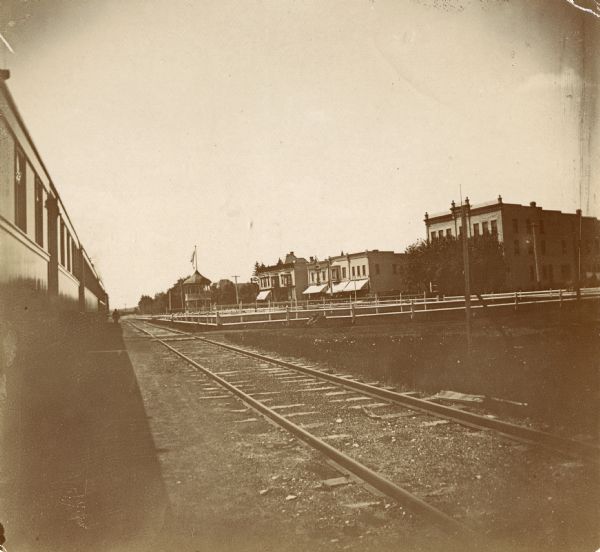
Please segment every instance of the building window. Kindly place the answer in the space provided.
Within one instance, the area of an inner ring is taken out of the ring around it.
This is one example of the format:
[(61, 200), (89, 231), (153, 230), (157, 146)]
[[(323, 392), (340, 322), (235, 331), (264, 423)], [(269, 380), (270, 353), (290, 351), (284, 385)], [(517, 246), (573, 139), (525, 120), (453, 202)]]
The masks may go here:
[(529, 267), (530, 281), (534, 281), (535, 277), (535, 274), (534, 267), (532, 266)]
[(498, 234), (497, 220), (492, 220), (491, 223), (491, 231), (492, 235), (497, 236)]
[(438, 232), (438, 236), (439, 238), (443, 238), (444, 234), (444, 231), (443, 230), (439, 230)]
[(562, 253), (563, 255), (567, 254), (567, 242), (564, 240), (563, 239), (561, 243), (562, 247)]
[(342, 278), (345, 279), (346, 279), (347, 273), (346, 267), (342, 267)]
[(518, 239), (516, 240), (514, 240), (514, 255), (520, 255), (520, 244)]
[(355, 266), (352, 266), (352, 277), (355, 277), (356, 273), (355, 275)]
[(452, 232), (451, 228), (447, 228), (449, 229), (446, 229), (446, 237), (450, 237), (452, 236)]
[(434, 231), (431, 232), (431, 237), (432, 241), (435, 240), (436, 236), (436, 232)]
[(486, 235), (489, 234), (489, 225), (487, 221), (483, 221), (485, 222), (482, 222), (482, 234)]
[(542, 240), (540, 246), (542, 256), (546, 254), (546, 244), (545, 240)]
[(362, 265), (362, 275), (365, 276), (366, 274), (366, 265)]
[(519, 231), (519, 224), (518, 219), (512, 219), (513, 231), (514, 233), (518, 233)]
[[(375, 264), (375, 274), (378, 275), (380, 274), (380, 269), (379, 264)], [(395, 265), (393, 265), (393, 266), (395, 270)]]
[(325, 281), (326, 280), (325, 271), (326, 270), (322, 270), (321, 273), (321, 277), (322, 281)]
[(542, 220), (539, 221), (539, 226), (540, 234), (544, 234), (545, 232), (545, 230), (544, 221)]
[(473, 232), (474, 236), (479, 236), (479, 225), (478, 223), (474, 223), (473, 226)]
[(43, 235), (44, 231), (43, 224), (43, 187), (41, 181), (36, 176), (35, 181), (35, 241), (39, 246), (43, 247)]
[(311, 280), (314, 284), (315, 280), (315, 272), (313, 272), (315, 271), (311, 272)]
[(14, 192), (15, 202), (15, 223), (22, 231), (26, 232), (27, 228), (26, 197), (26, 161), (24, 153), (20, 149), (16, 149), (15, 154)]

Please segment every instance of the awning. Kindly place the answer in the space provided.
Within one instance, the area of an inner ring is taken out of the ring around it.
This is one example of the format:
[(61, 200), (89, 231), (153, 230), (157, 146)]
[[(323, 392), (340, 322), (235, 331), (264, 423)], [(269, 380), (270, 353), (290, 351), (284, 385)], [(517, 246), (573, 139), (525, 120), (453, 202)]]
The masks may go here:
[(272, 290), (264, 290), (259, 292), (256, 298), (256, 301), (264, 301), (268, 299), (269, 299)]
[(352, 280), (348, 281), (343, 291), (346, 292), (350, 292), (359, 291), (363, 289), (368, 284), (369, 280), (367, 279), (361, 279), (359, 280)]
[(334, 293), (332, 294), (343, 292), (348, 282), (349, 281), (343, 281), (333, 285), (331, 291), (328, 289), (327, 293)]
[(328, 285), (326, 284), (321, 284), (317, 285), (312, 285), (303, 291), (303, 294), (315, 294), (322, 293)]

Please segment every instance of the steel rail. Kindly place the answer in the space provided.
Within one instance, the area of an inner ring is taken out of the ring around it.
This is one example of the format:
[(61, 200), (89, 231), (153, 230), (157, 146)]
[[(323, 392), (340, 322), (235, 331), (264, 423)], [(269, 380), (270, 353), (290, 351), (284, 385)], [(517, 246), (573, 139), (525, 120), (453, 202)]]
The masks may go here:
[(392, 482), (373, 470), (362, 464), (295, 424), (200, 364), (144, 329), (130, 322), (133, 327), (146, 333), (181, 358), (234, 394), (251, 407), (317, 450), (369, 485), (397, 501), (416, 514), (424, 516), (431, 519), (456, 536), (474, 536), (473, 531), (447, 514), (439, 510), (408, 491)]
[(472, 428), (493, 430), (511, 439), (530, 444), (541, 446), (569, 456), (576, 456), (595, 463), (600, 463), (600, 447), (597, 445), (573, 440), (546, 432), (468, 412), (367, 384), (343, 378), (314, 369), (306, 367), (234, 346), (216, 341), (178, 330), (168, 329), (174, 332), (192, 336), (199, 340), (268, 362), (306, 373), (333, 382), (351, 389), (360, 391), (375, 398), (385, 399), (410, 409), (438, 416)]

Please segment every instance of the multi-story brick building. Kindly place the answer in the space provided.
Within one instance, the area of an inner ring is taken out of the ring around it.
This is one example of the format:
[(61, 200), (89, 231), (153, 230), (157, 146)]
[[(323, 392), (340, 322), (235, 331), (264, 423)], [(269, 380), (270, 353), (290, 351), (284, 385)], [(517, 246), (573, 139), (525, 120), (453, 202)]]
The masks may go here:
[(361, 252), (351, 253), (330, 257), (321, 261), (312, 257), (307, 264), (307, 273), (308, 287), (303, 291), (303, 295), (312, 297), (325, 294), (329, 295), (348, 294), (364, 295), (368, 293), (375, 294), (398, 292), (402, 290), (401, 266), (403, 259), (403, 254), (390, 251), (368, 250)]
[[(507, 285), (510, 289), (524, 289), (547, 288), (555, 286), (575, 286), (580, 279), (581, 284), (592, 283), (600, 280), (600, 221), (593, 217), (582, 216), (580, 209), (574, 215), (554, 210), (545, 210), (532, 201), (529, 206), (504, 203), (500, 195), (496, 201), (472, 206), (466, 199), (468, 237), (486, 234), (496, 235), (504, 247), (504, 253), (508, 268)], [(449, 211), (432, 215), (424, 214), (428, 241), (450, 236), (462, 235), (461, 207), (452, 202)]]
[(285, 261), (280, 261), (272, 266), (259, 266), (256, 270), (256, 277), (259, 288), (259, 292), (257, 296), (257, 301), (291, 301), (303, 298), (302, 291), (307, 287), (307, 274), (306, 267), (307, 263), (306, 259), (296, 257), (292, 251), (286, 255)]

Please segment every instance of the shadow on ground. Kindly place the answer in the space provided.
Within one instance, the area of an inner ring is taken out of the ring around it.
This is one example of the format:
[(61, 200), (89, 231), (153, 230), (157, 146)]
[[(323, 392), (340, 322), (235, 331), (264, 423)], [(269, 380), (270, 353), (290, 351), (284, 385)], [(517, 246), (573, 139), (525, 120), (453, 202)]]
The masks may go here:
[(147, 550), (156, 535), (161, 532), (169, 508), (160, 468), (138, 384), (125, 348), (120, 325), (93, 323), (82, 320), (54, 321), (60, 325), (47, 332), (20, 332), (16, 357), (6, 373), (6, 399), (2, 445), (2, 505), (6, 511), (0, 513), (6, 529), (7, 548), (23, 551), (46, 551)]

